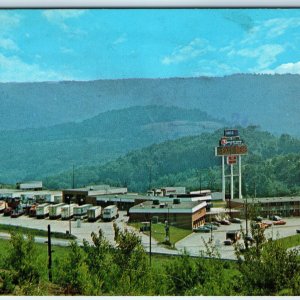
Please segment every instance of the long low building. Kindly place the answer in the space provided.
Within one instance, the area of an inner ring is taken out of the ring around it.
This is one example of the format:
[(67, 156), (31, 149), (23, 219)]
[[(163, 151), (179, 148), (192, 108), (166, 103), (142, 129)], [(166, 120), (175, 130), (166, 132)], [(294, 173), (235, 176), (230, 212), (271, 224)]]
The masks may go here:
[(144, 222), (149, 221), (154, 218), (159, 222), (163, 222), (168, 221), (170, 225), (177, 226), (177, 227), (190, 229), (195, 228), (205, 223), (206, 205), (207, 205), (206, 201), (196, 202), (182, 202), (178, 199), (174, 199), (174, 202), (159, 202), (158, 200), (148, 201), (139, 204), (134, 206), (129, 209), (129, 222)]
[(97, 196), (104, 195), (125, 194), (127, 193), (127, 188), (125, 187), (112, 187), (108, 185), (97, 185), (93, 186), (89, 186), (81, 188), (63, 190), (62, 192), (63, 198), (63, 202), (68, 203), (70, 202), (74, 202), (80, 205), (82, 205), (87, 203), (87, 197), (92, 197), (96, 198)]
[[(263, 198), (247, 199), (247, 204), (251, 205), (255, 205), (258, 213), (264, 217), (275, 215), (279, 215), (284, 217), (295, 216), (300, 216), (300, 196), (295, 196), (293, 197), (269, 197)], [(246, 201), (245, 199), (234, 199), (227, 202), (227, 206), (233, 208), (243, 210), (245, 209)]]

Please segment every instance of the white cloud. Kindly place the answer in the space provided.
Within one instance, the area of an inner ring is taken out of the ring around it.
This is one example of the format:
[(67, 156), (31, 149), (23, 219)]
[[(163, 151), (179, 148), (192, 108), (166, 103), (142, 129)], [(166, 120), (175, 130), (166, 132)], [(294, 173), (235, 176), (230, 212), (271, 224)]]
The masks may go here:
[(175, 49), (169, 56), (165, 56), (162, 60), (162, 64), (167, 65), (179, 63), (199, 56), (204, 54), (210, 51), (214, 50), (208, 43), (207, 41), (199, 38), (195, 38), (195, 39), (185, 46), (180, 46)]
[(62, 53), (66, 54), (70, 54), (74, 53), (74, 50), (66, 47), (60, 47), (61, 54)]
[(2, 48), (6, 50), (18, 51), (19, 49), (19, 48), (15, 43), (13, 40), (4, 38), (0, 38), (0, 48)]
[(273, 69), (270, 69), (264, 70), (260, 73), (273, 74), (300, 74), (300, 61), (295, 63), (290, 63), (282, 64), (277, 67)]
[(11, 13), (11, 11), (0, 11), (0, 25), (1, 31), (5, 31), (10, 29), (19, 25), (21, 17), (17, 14)]
[(277, 56), (285, 50), (285, 47), (281, 45), (277, 44), (268, 44), (253, 48), (246, 48), (239, 50), (232, 50), (227, 54), (230, 56), (238, 55), (243, 57), (256, 59), (258, 65), (251, 70), (255, 71), (260, 70), (266, 68), (275, 62), (276, 62)]
[(35, 64), (28, 64), (22, 61), (19, 57), (15, 56), (7, 57), (0, 53), (0, 82), (22, 82), (45, 81), (49, 81), (66, 80), (70, 79), (64, 74), (60, 74), (52, 70), (43, 70), (39, 65)]
[[(69, 30), (69, 27), (64, 23), (69, 19), (77, 18), (83, 15), (88, 10), (70, 9), (57, 9), (55, 10), (46, 10), (42, 12), (42, 14), (49, 22), (54, 24), (60, 27), (62, 30), (67, 31)], [(74, 29), (73, 34), (76, 30), (78, 34), (78, 30)]]
[(192, 76), (221, 76), (236, 73), (240, 73), (239, 69), (231, 65), (221, 62), (217, 60), (202, 60), (198, 62), (198, 66), (197, 68), (198, 70), (192, 73)]
[(116, 39), (113, 43), (115, 45), (121, 44), (127, 41), (127, 39), (126, 34), (124, 34), (122, 35)]
[(300, 18), (274, 18), (258, 23), (246, 34), (245, 38), (240, 41), (240, 44), (250, 45), (255, 44), (263, 39), (265, 41), (274, 39), (284, 34), (289, 30), (295, 28), (300, 27)]
[(64, 9), (58, 9), (56, 10), (47, 10), (43, 11), (42, 15), (50, 22), (54, 22), (54, 23), (63, 21), (63, 20), (72, 18), (76, 18), (82, 15), (86, 12), (86, 10)]
[(286, 31), (288, 29), (292, 28), (296, 28), (300, 26), (300, 18), (274, 18), (276, 19), (271, 19), (264, 22), (263, 26), (267, 29), (267, 36), (270, 38), (279, 37), (277, 36), (283, 35)]

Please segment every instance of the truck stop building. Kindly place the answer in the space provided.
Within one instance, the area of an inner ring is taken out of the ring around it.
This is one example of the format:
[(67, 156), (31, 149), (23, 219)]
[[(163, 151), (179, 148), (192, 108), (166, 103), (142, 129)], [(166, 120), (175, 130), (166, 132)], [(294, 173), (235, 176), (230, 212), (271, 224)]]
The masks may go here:
[(178, 199), (175, 199), (171, 202), (161, 202), (157, 200), (149, 201), (144, 202), (134, 206), (129, 209), (129, 222), (145, 222), (149, 221), (154, 218), (159, 222), (163, 222), (168, 221), (169, 224), (175, 226), (182, 228), (190, 229), (195, 228), (205, 223), (206, 205), (206, 201), (196, 202), (197, 201), (182, 202)]

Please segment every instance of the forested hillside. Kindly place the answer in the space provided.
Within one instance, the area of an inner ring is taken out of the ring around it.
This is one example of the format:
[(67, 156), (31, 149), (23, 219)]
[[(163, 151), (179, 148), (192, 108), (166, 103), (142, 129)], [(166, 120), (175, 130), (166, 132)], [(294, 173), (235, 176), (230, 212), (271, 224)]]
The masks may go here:
[[(221, 190), (221, 159), (214, 156), (214, 148), (222, 134), (222, 130), (218, 130), (213, 133), (204, 133), (198, 136), (180, 138), (173, 141), (168, 141), (139, 150), (134, 151), (102, 166), (96, 166), (80, 168), (76, 168), (75, 173), (76, 186), (80, 186), (93, 183), (105, 183), (113, 185), (127, 186), (132, 191), (145, 191), (150, 187), (184, 185), (191, 189), (208, 188), (215, 190)], [(254, 126), (250, 126), (246, 128), (240, 128), (240, 135), (245, 141), (249, 149), (249, 154), (243, 157), (243, 190), (244, 194), (254, 195), (254, 189), (257, 196), (271, 196), (297, 194), (300, 190), (300, 140), (285, 134), (277, 137)], [(49, 188), (71, 187), (71, 170), (56, 176), (46, 178), (44, 182)]]
[(224, 118), (231, 122), (245, 127), (251, 124), (256, 124), (273, 133), (286, 133), (299, 136), (299, 116), (300, 76), (287, 74), (283, 75), (267, 75), (242, 74), (222, 77), (212, 77), (153, 79), (102, 80), (82, 82), (71, 81), (66, 82), (20, 83), (0, 83), (0, 129), (10, 129), (47, 126), (62, 123), (85, 120), (108, 110), (126, 108), (133, 106), (158, 105), (168, 106), (173, 105), (185, 108), (198, 108), (217, 118)]
[(137, 106), (126, 109), (102, 113), (90, 119), (77, 123), (73, 122), (54, 126), (35, 129), (0, 131), (1, 144), (0, 149), (0, 182), (13, 183), (23, 180), (36, 179), (71, 168), (73, 164), (77, 166), (84, 165), (100, 165), (125, 154), (129, 151), (183, 136), (199, 134), (203, 132), (212, 132), (216, 129), (225, 126), (225, 122), (210, 116), (198, 109), (192, 110), (174, 107), (156, 106)]

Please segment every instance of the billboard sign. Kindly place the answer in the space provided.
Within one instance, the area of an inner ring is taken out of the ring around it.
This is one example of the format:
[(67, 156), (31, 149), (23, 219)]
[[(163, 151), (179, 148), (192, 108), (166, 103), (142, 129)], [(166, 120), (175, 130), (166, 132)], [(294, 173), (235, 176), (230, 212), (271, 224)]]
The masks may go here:
[(227, 156), (227, 164), (229, 165), (236, 164), (237, 160), (237, 156), (235, 155), (229, 155), (231, 156)]
[(248, 151), (247, 146), (243, 144), (241, 145), (223, 146), (216, 147), (215, 150), (215, 155), (218, 156), (222, 156), (239, 155), (246, 155)]

